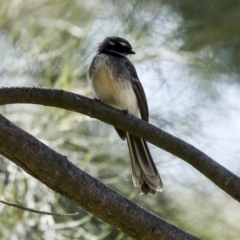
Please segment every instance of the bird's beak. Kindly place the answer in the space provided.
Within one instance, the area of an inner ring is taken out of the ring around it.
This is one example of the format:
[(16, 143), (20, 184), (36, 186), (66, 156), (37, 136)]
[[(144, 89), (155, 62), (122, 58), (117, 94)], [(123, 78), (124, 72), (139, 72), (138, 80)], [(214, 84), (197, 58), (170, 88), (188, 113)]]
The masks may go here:
[(129, 50), (129, 54), (135, 54), (135, 52), (131, 50), (130, 52)]

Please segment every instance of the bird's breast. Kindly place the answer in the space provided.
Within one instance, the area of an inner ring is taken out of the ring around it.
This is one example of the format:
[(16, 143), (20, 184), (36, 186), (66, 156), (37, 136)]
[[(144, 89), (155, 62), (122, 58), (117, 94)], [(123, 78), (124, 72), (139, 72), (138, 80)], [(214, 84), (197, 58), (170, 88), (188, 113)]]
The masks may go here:
[(121, 110), (128, 110), (130, 114), (137, 116), (139, 115), (138, 105), (136, 96), (134, 92), (130, 80), (130, 76), (128, 79), (126, 74), (120, 72), (123, 71), (127, 71), (127, 69), (120, 69), (116, 70), (114, 64), (110, 63), (108, 58), (102, 58), (101, 60), (97, 60), (95, 63), (94, 69), (90, 77), (93, 89), (97, 98), (104, 103), (111, 106)]

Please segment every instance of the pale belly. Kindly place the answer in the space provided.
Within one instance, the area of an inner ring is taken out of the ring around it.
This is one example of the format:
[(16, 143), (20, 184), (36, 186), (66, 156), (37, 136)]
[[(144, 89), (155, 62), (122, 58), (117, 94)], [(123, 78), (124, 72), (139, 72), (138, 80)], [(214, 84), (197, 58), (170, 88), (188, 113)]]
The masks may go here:
[(138, 104), (136, 96), (132, 88), (131, 84), (128, 80), (124, 81), (124, 85), (120, 79), (114, 79), (112, 73), (109, 69), (106, 63), (102, 62), (100, 67), (99, 65), (94, 72), (91, 77), (92, 86), (96, 96), (99, 100), (106, 104), (121, 110), (127, 110), (131, 114), (138, 117), (139, 113)]

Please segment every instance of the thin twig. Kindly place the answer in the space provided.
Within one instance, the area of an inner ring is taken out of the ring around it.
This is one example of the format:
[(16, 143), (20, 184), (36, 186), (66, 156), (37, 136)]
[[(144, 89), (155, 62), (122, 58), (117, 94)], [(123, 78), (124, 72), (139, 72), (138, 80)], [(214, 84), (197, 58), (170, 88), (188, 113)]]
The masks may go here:
[(79, 212), (66, 214), (61, 214), (53, 213), (42, 211), (37, 210), (30, 208), (29, 208), (22, 206), (12, 203), (1, 200), (0, 201), (0, 202), (6, 205), (16, 208), (31, 212), (44, 215), (60, 216), (74, 216), (79, 215)]

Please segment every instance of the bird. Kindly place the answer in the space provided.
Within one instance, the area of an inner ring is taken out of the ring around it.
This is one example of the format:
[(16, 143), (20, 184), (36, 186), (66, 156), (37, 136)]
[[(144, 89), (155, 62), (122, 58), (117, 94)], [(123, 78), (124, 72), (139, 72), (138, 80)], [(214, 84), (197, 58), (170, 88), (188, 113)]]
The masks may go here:
[[(127, 56), (135, 54), (130, 43), (126, 39), (116, 36), (111, 36), (106, 38), (98, 45), (96, 53), (92, 61), (88, 71), (88, 78), (97, 99), (105, 104), (120, 110), (126, 111), (136, 117), (140, 117), (147, 122), (149, 121), (149, 113), (147, 101), (145, 93), (134, 66)], [(121, 129), (115, 127), (116, 130), (119, 136), (122, 140), (127, 140), (130, 155), (132, 171), (132, 177), (134, 185), (137, 189), (139, 194), (154, 194), (157, 192), (161, 192), (163, 188), (163, 184), (146, 142), (142, 139), (131, 134)]]

